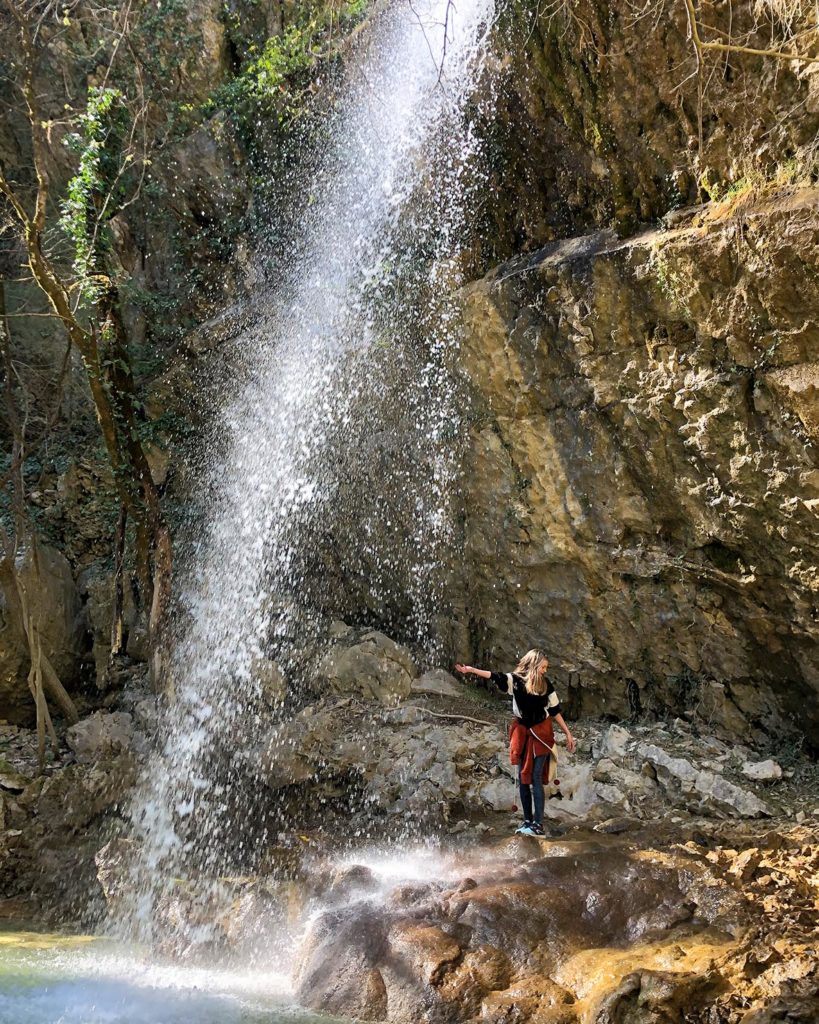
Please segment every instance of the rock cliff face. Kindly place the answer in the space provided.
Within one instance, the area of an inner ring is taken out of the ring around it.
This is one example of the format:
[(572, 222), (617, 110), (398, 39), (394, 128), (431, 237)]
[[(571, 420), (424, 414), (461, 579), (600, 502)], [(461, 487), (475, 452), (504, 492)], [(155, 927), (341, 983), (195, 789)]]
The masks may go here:
[[(644, 710), (693, 712), (733, 733), (776, 728), (788, 720), (815, 740), (817, 723), (816, 614), (817, 405), (816, 262), (816, 75), (807, 64), (734, 51), (695, 50), (685, 3), (648, 3), (640, 8), (580, 0), (533, 10), (521, 3), (501, 7), (491, 122), (485, 126), (490, 172), (481, 252), (466, 257), (474, 268), (496, 266), (463, 291), (464, 331), (461, 364), (475, 396), (463, 485), (464, 572), (452, 588), (461, 600), (461, 644), (469, 656), (506, 664), (536, 642), (548, 648), (571, 714), (637, 715)], [(798, 36), (802, 6), (742, 2), (695, 8), (702, 38), (748, 47), (798, 50), (812, 35)]]
[[(609, 0), (575, 0), (544, 5), (500, 4), (496, 63), (492, 68), (493, 114), (485, 130), (490, 141), (491, 181), (485, 212), (493, 228), (484, 235), (485, 257), (491, 259), (611, 224), (626, 234), (678, 207), (711, 198), (744, 176), (774, 176), (784, 165), (810, 158), (819, 124), (818, 78), (808, 65), (734, 52), (695, 51), (684, 0), (649, 0), (638, 8)], [(798, 52), (811, 37), (794, 38), (797, 31), (815, 28), (806, 4), (740, 0), (731, 4), (708, 4), (698, 11), (703, 37), (764, 49), (770, 46)]]
[(815, 444), (819, 425), (817, 342), (817, 189), (805, 186), (681, 217), (674, 228), (647, 231), (623, 242), (604, 232), (557, 243), (503, 265), (463, 291), (465, 322), (462, 363), (478, 397), (470, 439), (464, 524), (470, 628), (479, 650), (506, 662), (537, 641), (552, 653), (576, 711), (627, 715), (658, 705), (700, 713), (726, 729), (769, 728), (789, 713), (810, 729), (816, 728), (816, 618), (819, 473)]
[[(504, 262), (463, 291), (465, 323), (462, 366), (477, 397), (464, 479), (465, 580), (456, 572), (458, 655), (507, 661), (536, 641), (548, 646), (571, 712), (622, 715), (653, 709), (694, 710), (733, 733), (774, 725), (808, 703), (807, 725), (815, 726), (815, 513), (819, 482), (813, 446), (817, 432), (815, 190), (783, 183), (812, 178), (811, 148), (819, 126), (816, 67), (735, 53), (704, 53), (699, 72), (682, 2), (648, 3), (641, 17), (606, 0), (538, 7), (503, 2), (482, 90), (495, 95), (483, 131), (490, 180), (473, 234), (482, 241), (463, 258), (467, 276)], [(173, 63), (173, 102), (207, 110), (183, 121), (152, 166), (150, 210), (111, 223), (116, 261), (131, 282), (124, 313), (144, 403), (154, 474), (173, 524), (190, 496), (182, 439), (201, 428), (220, 349), (242, 319), (254, 208), (248, 159), (234, 119), (215, 104), (255, 46), (293, 14), (268, 5), (192, 5), (187, 27), (200, 43), (183, 59), (160, 32), (156, 57)], [(116, 512), (111, 478), (98, 458), (76, 453), (95, 432), (84, 384), (75, 368), (66, 384), (68, 424), (59, 430), (63, 452), (31, 470), (31, 499), (43, 538), (67, 556), (82, 607), (67, 682), (82, 681), (94, 702), (108, 685), (112, 591), (111, 541)], [(806, 46), (797, 3), (784, 23), (772, 3), (739, 0), (727, 27), (721, 6), (706, 13), (714, 26), (745, 46)], [(8, 286), (15, 346), (34, 351), (50, 378), (63, 355), (63, 338), (52, 330), (39, 339), (17, 314), (32, 301), (29, 287)], [(12, 652), (0, 715), (23, 721), (28, 703), (25, 654)], [(399, 632), (401, 623), (381, 620), (347, 578), (333, 584), (354, 594), (333, 611)], [(145, 656), (144, 628), (125, 588), (125, 653), (137, 661)], [(5, 165), (21, 175), (28, 159), (17, 122), (10, 120), (0, 146)], [(414, 424), (390, 422), (390, 443), (399, 448)], [(56, 117), (66, 98), (56, 85), (43, 108)], [(687, 215), (678, 208), (703, 199), (710, 210)], [(55, 182), (69, 173), (54, 155)], [(55, 51), (48, 59), (61, 68), (67, 54)], [(639, 228), (666, 216), (665, 229)]]

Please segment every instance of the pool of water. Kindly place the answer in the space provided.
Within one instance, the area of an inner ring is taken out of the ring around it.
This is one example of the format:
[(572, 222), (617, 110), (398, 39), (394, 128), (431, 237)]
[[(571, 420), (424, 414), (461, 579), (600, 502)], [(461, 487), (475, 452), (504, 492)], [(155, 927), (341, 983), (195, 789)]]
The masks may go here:
[(157, 962), (139, 950), (94, 937), (53, 935), (21, 930), (1, 930), (0, 935), (0, 1024), (318, 1024), (329, 1024), (328, 1018), (317, 1018), (292, 1007), (288, 979), (278, 973), (184, 966)]
[[(287, 966), (292, 954), (293, 936), (269, 951), (271, 969), (191, 965), (156, 959), (141, 948), (98, 937), (48, 933), (0, 922), (0, 1024), (344, 1024), (325, 1017), (317, 1017), (294, 1007), (289, 975), (275, 967)], [(461, 878), (475, 860), (485, 872), (489, 857), (486, 850), (448, 852), (430, 844), (361, 849), (338, 861), (337, 867), (357, 865), (371, 869), (376, 885), (361, 892), (353, 891), (348, 898), (380, 901), (397, 883)]]

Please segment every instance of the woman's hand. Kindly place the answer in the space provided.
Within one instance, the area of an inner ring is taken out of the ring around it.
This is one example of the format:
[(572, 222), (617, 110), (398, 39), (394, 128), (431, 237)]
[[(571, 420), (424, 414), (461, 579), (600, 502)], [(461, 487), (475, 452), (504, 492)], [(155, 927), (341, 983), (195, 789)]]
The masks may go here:
[(488, 670), (479, 669), (459, 663), (455, 665), (455, 670), (464, 675), (471, 674), (486, 679), (490, 679), (492, 674)]
[(562, 715), (563, 714), (558, 714), (553, 717), (564, 734), (566, 738), (567, 749), (568, 753), (574, 753), (576, 746), (575, 740)]

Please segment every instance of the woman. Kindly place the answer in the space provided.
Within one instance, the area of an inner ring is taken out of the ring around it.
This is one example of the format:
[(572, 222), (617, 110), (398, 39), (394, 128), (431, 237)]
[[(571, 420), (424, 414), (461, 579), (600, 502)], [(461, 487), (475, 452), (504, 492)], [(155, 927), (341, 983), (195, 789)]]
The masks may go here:
[(512, 710), (515, 717), (510, 733), (510, 759), (512, 764), (518, 766), (518, 779), (524, 822), (517, 832), (528, 835), (544, 835), (542, 824), (544, 805), (543, 776), (554, 745), (554, 735), (551, 719), (555, 720), (566, 736), (568, 753), (575, 752), (575, 741), (563, 718), (558, 696), (547, 676), (548, 660), (541, 650), (530, 650), (519, 662), (513, 673), (498, 673), (458, 664), (454, 667), (458, 672), (491, 680), (500, 690), (512, 696)]

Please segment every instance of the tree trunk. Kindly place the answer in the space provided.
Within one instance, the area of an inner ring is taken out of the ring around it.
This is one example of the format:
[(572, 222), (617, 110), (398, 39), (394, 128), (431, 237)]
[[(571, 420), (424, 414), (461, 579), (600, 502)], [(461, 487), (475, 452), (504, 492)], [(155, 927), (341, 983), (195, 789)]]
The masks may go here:
[(109, 285), (98, 307), (99, 319), (91, 330), (86, 330), (73, 315), (65, 288), (40, 247), (40, 237), (29, 222), (26, 232), (30, 268), (36, 281), (47, 296), (83, 360), (98, 419), (120, 497), (135, 524), (137, 535), (137, 571), (142, 606), (148, 610), (148, 627), (151, 650), (151, 672), (156, 690), (164, 687), (164, 660), (159, 652), (163, 621), (171, 595), (172, 553), (171, 537), (163, 518), (159, 497), (139, 435), (134, 395), (134, 385), (126, 339), (119, 314), (116, 289)]

